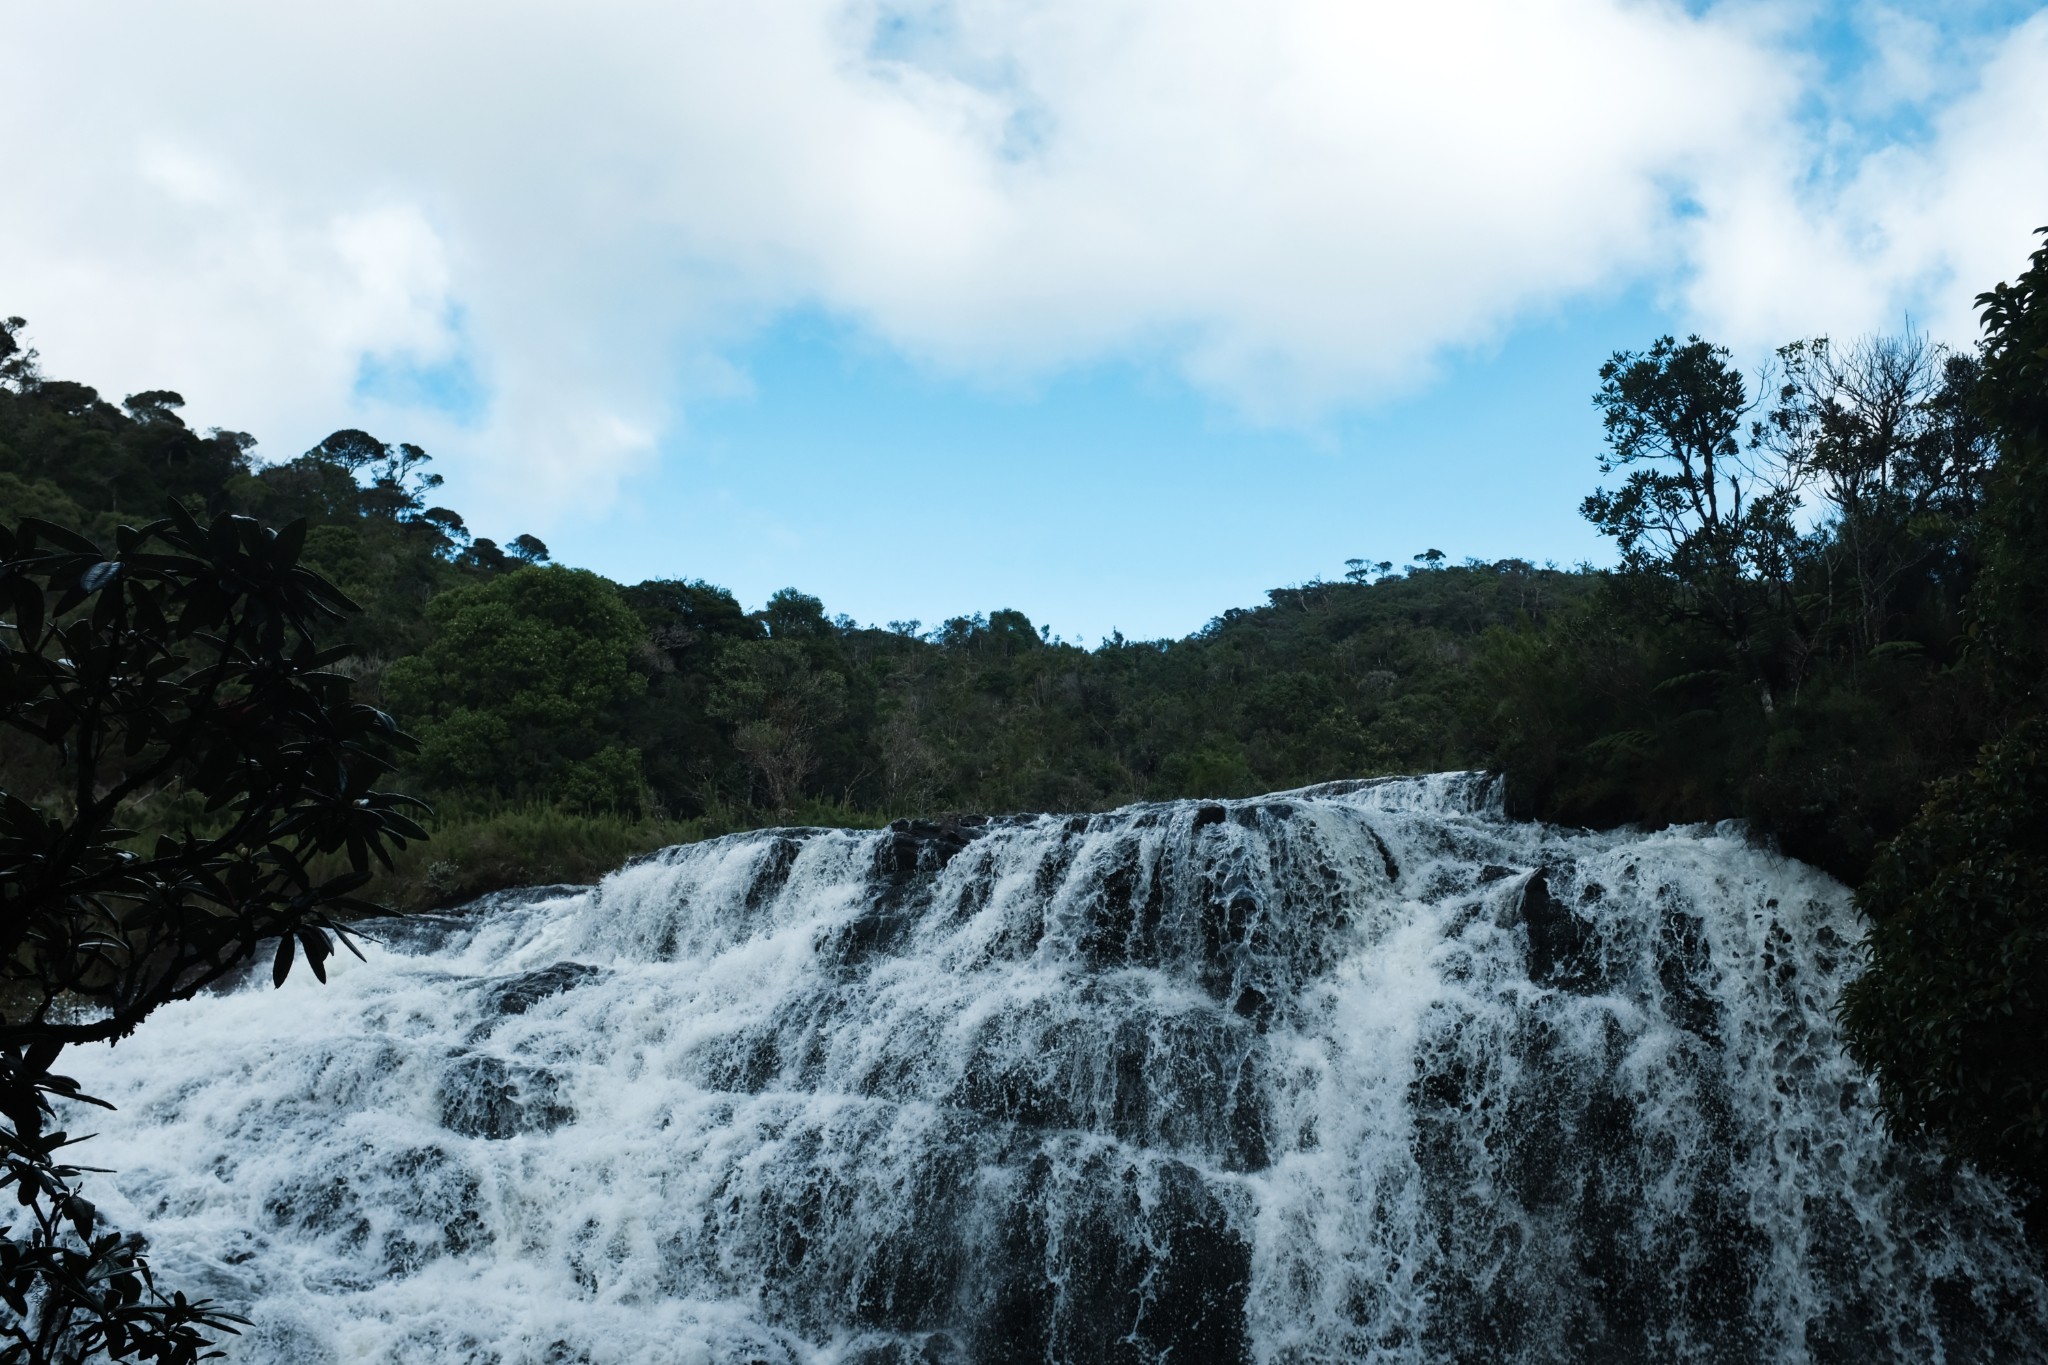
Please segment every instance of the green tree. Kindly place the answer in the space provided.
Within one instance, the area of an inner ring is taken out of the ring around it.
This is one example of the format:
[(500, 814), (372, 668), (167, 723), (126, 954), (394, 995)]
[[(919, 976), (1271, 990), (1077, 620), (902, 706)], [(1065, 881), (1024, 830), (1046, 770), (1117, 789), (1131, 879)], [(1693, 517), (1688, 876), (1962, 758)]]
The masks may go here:
[(425, 605), (435, 594), (467, 578), (458, 565), (469, 547), (469, 532), (458, 513), (428, 504), (442, 479), (430, 471), (431, 457), (414, 444), (388, 444), (363, 431), (344, 428), (292, 460), (261, 468), (229, 482), (224, 494), (237, 509), (271, 522), (303, 518), (310, 523), (305, 559), (367, 607), (352, 628), (363, 651), (357, 666), (373, 692), (385, 660), (417, 651), (426, 641)]
[(588, 571), (551, 566), (530, 566), (441, 594), (427, 607), (434, 638), (418, 655), (395, 662), (385, 676), (386, 696), (422, 737), (418, 774), (435, 789), (554, 799), (566, 791), (582, 806), (633, 811), (640, 806), (639, 753), (617, 739), (620, 710), (646, 688), (646, 675), (634, 666), (644, 641), (641, 625), (610, 582)]
[(1815, 491), (1829, 515), (1822, 532), (1808, 539), (1807, 551), (1820, 562), (1809, 572), (1822, 628), (1840, 630), (1857, 656), (1885, 645), (1909, 619), (1918, 586), (1934, 570), (1960, 587), (1972, 566), (1963, 563), (1984, 477), (1993, 460), (1989, 431), (1971, 408), (1980, 370), (1974, 358), (1951, 356), (1918, 334), (1867, 337), (1840, 349), (1823, 337), (1780, 348), (1783, 383), (1763, 431), (1767, 441), (1804, 487)]
[(819, 767), (823, 738), (845, 711), (847, 687), (844, 675), (816, 667), (799, 640), (776, 638), (733, 648), (721, 658), (708, 709), (731, 727), (733, 747), (744, 757), (771, 810), (790, 810), (803, 793), (804, 783)]
[(1977, 408), (2000, 442), (2000, 459), (1988, 481), (1983, 575), (1973, 600), (1973, 610), (2013, 694), (2031, 708), (2048, 705), (2042, 686), (2048, 675), (2048, 554), (2048, 244), (2033, 252), (2029, 268), (2011, 283), (2002, 283), (1978, 298), (1985, 331), (1982, 375), (1977, 388)]
[[(110, 543), (119, 523), (139, 511), (154, 515), (169, 498), (224, 511), (226, 487), (249, 472), (252, 437), (229, 431), (193, 432), (178, 414), (184, 399), (167, 389), (133, 394), (122, 406), (109, 403), (88, 385), (48, 378), (41, 373), (35, 352), (24, 345), (21, 318), (0, 320), (0, 469), (28, 483), (52, 485), (83, 512), (81, 528)], [(25, 515), (25, 507), (10, 505), (5, 510), (10, 518)]]
[(1885, 1112), (1900, 1132), (1934, 1137), (1985, 1168), (2020, 1181), (2032, 1201), (2035, 1226), (2048, 1231), (2048, 1047), (2048, 800), (2048, 719), (2033, 719), (1985, 749), (1973, 771), (1940, 783), (1916, 820), (1883, 852), (1858, 898), (1869, 920), (1869, 968), (1844, 994), (1843, 1011), (1853, 1055), (1878, 1075)]
[[(351, 700), (349, 680), (330, 671), (348, 647), (320, 649), (313, 633), (353, 604), (299, 562), (305, 523), (274, 533), (247, 519), (222, 515), (204, 527), (181, 511), (139, 530), (121, 527), (111, 555), (81, 535), (33, 519), (0, 531), (0, 723), (26, 744), (0, 792), (0, 1189), (12, 1189), (15, 1206), (0, 1243), (0, 1361), (55, 1362), (105, 1355), (182, 1362), (203, 1358), (210, 1331), (232, 1330), (230, 1314), (156, 1290), (137, 1237), (104, 1227), (82, 1192), (55, 1101), (99, 1103), (54, 1069), (65, 1047), (124, 1038), (161, 1005), (198, 994), (274, 941), (274, 978), (281, 984), (300, 952), (320, 978), (336, 938), (353, 948), (345, 918), (384, 913), (356, 896), (376, 861), (423, 834), (401, 811), (408, 800), (373, 786), (408, 741), (385, 714)], [(184, 827), (143, 844), (124, 824), (142, 804), (182, 792), (194, 803)], [(348, 871), (320, 869), (345, 855)]]
[(1624, 571), (1666, 588), (1666, 607), (1674, 616), (1707, 622), (1735, 648), (1770, 711), (1776, 693), (1757, 639), (1769, 616), (1784, 604), (1797, 535), (1792, 522), (1798, 498), (1787, 480), (1758, 460), (1756, 444), (1743, 441), (1753, 407), (1742, 374), (1730, 365), (1727, 351), (1693, 336), (1682, 346), (1666, 335), (1642, 353), (1618, 352), (1602, 366), (1594, 403), (1601, 409), (1608, 448), (1601, 458), (1602, 473), (1629, 470), (1618, 490), (1598, 489), (1584, 500), (1581, 513), (1619, 546)]
[(707, 711), (717, 658), (736, 643), (764, 638), (764, 629), (726, 590), (700, 582), (653, 580), (622, 589), (621, 596), (642, 622), (653, 667), (647, 692), (631, 706), (625, 731), (644, 756), (647, 781), (666, 811), (680, 816), (699, 816), (720, 801), (721, 776), (740, 764), (724, 729)]
[(783, 640), (818, 640), (830, 638), (834, 632), (833, 624), (828, 620), (821, 600), (792, 588), (777, 590), (757, 617), (772, 638)]

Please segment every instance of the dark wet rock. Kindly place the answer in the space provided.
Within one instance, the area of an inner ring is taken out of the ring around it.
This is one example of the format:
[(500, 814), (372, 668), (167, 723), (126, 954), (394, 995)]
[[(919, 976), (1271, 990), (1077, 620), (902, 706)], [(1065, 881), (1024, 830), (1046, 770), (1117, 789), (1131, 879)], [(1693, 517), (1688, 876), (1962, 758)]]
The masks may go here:
[(574, 1119), (574, 1109), (559, 1097), (559, 1081), (545, 1068), (480, 1054), (455, 1058), (441, 1080), (441, 1122), (446, 1129), (466, 1136), (502, 1140), (524, 1133), (550, 1131)]
[(522, 1015), (542, 1001), (572, 990), (591, 979), (605, 974), (604, 969), (591, 965), (564, 960), (541, 969), (490, 982), (483, 989), (483, 1003), (486, 1011), (504, 1015)]
[(1528, 938), (1527, 967), (1531, 982), (1585, 994), (1595, 988), (1599, 975), (1599, 946), (1594, 926), (1551, 895), (1547, 873), (1540, 871), (1531, 876), (1522, 893), (1519, 910)]
[(1039, 897), (1050, 898), (1055, 894), (1069, 873), (1080, 846), (1077, 840), (1070, 838), (1061, 841), (1042, 858), (1034, 873), (1034, 891)]
[(936, 820), (897, 820), (889, 826), (890, 838), (883, 844), (879, 869), (884, 875), (899, 878), (938, 871), (982, 833), (989, 822), (986, 816), (955, 815)]
[(1212, 804), (1199, 807), (1194, 814), (1191, 829), (1197, 832), (1210, 825), (1221, 825), (1226, 821), (1227, 813), (1224, 807)]
[(1398, 883), (1400, 876), (1399, 866), (1390, 848), (1377, 832), (1368, 828), (1366, 832), (1382, 860), (1383, 868), (1389, 884)]
[(1712, 972), (1711, 957), (1704, 922), (1697, 916), (1675, 909), (1667, 909), (1661, 919), (1657, 945), (1659, 982), (1664, 992), (1666, 1014), (1675, 1024), (1705, 1041), (1714, 1042), (1719, 1040), (1719, 1009), (1710, 991)]
[(771, 1030), (757, 1033), (735, 1035), (721, 1041), (705, 1068), (705, 1079), (709, 1088), (746, 1093), (757, 1093), (767, 1088), (781, 1071), (782, 1059), (778, 1037)]
[(1052, 1162), (1042, 1153), (1033, 1158), (1017, 1181), (1017, 1188), (996, 1231), (992, 1263), (996, 1270), (994, 1289), (978, 1323), (972, 1351), (973, 1357), (990, 1365), (1037, 1365), (1051, 1358), (1052, 1336), (1060, 1299), (1057, 1285), (1046, 1272), (1051, 1239), (1046, 1202), (1052, 1180)]
[[(384, 1275), (404, 1277), (443, 1255), (464, 1255), (487, 1248), (493, 1239), (481, 1216), (482, 1188), (474, 1173), (438, 1145), (402, 1148), (382, 1155), (360, 1170), (303, 1172), (270, 1188), (263, 1200), (263, 1211), (274, 1228), (291, 1228), (356, 1249), (374, 1247)], [(380, 1224), (385, 1228), (381, 1240), (375, 1236)]]
[[(1000, 1232), (998, 1257), (1006, 1272), (973, 1341), (973, 1359), (1010, 1365), (1057, 1360), (1084, 1365), (1123, 1365), (1180, 1360), (1230, 1365), (1251, 1360), (1246, 1304), (1250, 1284), (1251, 1249), (1195, 1169), (1178, 1162), (1163, 1162), (1153, 1176), (1149, 1200), (1140, 1193), (1141, 1173), (1097, 1158), (1078, 1174), (1090, 1194), (1078, 1207), (1073, 1175), (1063, 1180), (1042, 1155), (1030, 1165)], [(1056, 1245), (1062, 1270), (1057, 1279), (1047, 1274), (1048, 1257)], [(1048, 1204), (1065, 1210), (1056, 1227), (1048, 1216)]]
[(952, 1334), (941, 1331), (917, 1336), (902, 1336), (878, 1340), (862, 1339), (852, 1344), (843, 1359), (846, 1365), (964, 1365), (966, 1358)]
[[(1473, 1036), (1474, 1018), (1446, 1018), (1419, 1049), (1410, 1093), (1415, 1117), (1413, 1149), (1437, 1242), (1421, 1276), (1434, 1308), (1422, 1337), (1428, 1359), (1627, 1361), (1664, 1358), (1673, 1339), (1691, 1343), (1682, 1358), (1734, 1363), (1773, 1357), (1764, 1320), (1753, 1317), (1754, 1296), (1770, 1265), (1770, 1241), (1751, 1220), (1731, 1158), (1739, 1150), (1727, 1093), (1711, 1073), (1685, 1072), (1705, 1133), (1682, 1217), (1652, 1220), (1643, 1217), (1643, 1191), (1668, 1175), (1669, 1155), (1644, 1139), (1645, 1113), (1637, 1086), (1623, 1074), (1635, 1032), (1610, 1014), (1597, 1048), (1573, 1022), (1582, 1006), (1552, 1002), (1505, 1037)], [(1542, 1267), (1549, 1293), (1505, 1296), (1474, 1283), (1468, 1267), (1475, 1251)], [(1473, 1142), (1472, 1116), (1491, 1113), (1489, 1140)], [(1543, 1078), (1544, 1084), (1502, 1084), (1508, 1076)], [(1568, 1357), (1555, 1349), (1561, 1340), (1574, 1343)]]
[(798, 1365), (811, 1354), (787, 1340), (752, 1327), (726, 1325), (714, 1331), (708, 1344), (707, 1365)]
[(1258, 1088), (1259, 1070), (1249, 1058), (1236, 1079), (1231, 1094), (1222, 1164), (1224, 1170), (1249, 1173), (1265, 1170), (1271, 1163), (1271, 1148), (1268, 1136), (1269, 1116)]
[[(847, 1238), (847, 1225), (872, 1209), (873, 1189), (856, 1164), (819, 1160), (834, 1148), (817, 1131), (797, 1131), (770, 1159), (762, 1180), (735, 1180), (720, 1186), (706, 1207), (703, 1235), (726, 1240), (719, 1267), (746, 1284), (779, 1327), (818, 1339), (853, 1328), (873, 1348), (926, 1344), (923, 1339), (983, 1307), (963, 1300), (969, 1257), (962, 1235), (972, 1168), (971, 1145), (963, 1134), (951, 1132), (932, 1144), (897, 1191), (916, 1215), (865, 1219), (857, 1237)], [(677, 1244), (666, 1251), (693, 1257), (702, 1253)], [(915, 1352), (907, 1356), (881, 1355), (881, 1359), (921, 1360)]]
[(1201, 1359), (1222, 1364), (1250, 1359), (1250, 1340), (1244, 1311), (1250, 1280), (1251, 1244), (1230, 1227), (1224, 1211), (1191, 1167), (1171, 1162), (1160, 1171), (1157, 1224), (1162, 1224), (1157, 1269), (1147, 1289), (1144, 1316), (1132, 1325), (1131, 1335), (1144, 1342), (1154, 1360)]
[(768, 851), (757, 867), (743, 902), (747, 911), (757, 910), (777, 897), (787, 884), (792, 870), (802, 849), (802, 840), (788, 835), (779, 835), (772, 840)]
[(1261, 916), (1262, 900), (1256, 889), (1242, 873), (1230, 873), (1210, 889), (1202, 911), (1202, 985), (1219, 1001), (1229, 999), (1233, 988), (1240, 983), (1239, 972)]
[(1230, 812), (1230, 818), (1244, 828), (1257, 830), (1265, 820), (1284, 821), (1292, 819), (1296, 809), (1289, 801), (1267, 801), (1240, 805)]
[(1076, 947), (1081, 959), (1093, 968), (1156, 962), (1158, 954), (1158, 936), (1165, 909), (1165, 887), (1162, 870), (1135, 839), (1120, 846), (1095, 895), (1083, 903)]
[(847, 972), (865, 967), (875, 959), (897, 952), (916, 924), (918, 916), (895, 897), (876, 897), (851, 918), (819, 934), (816, 946), (819, 957)]
[(1107, 1026), (1078, 1019), (1055, 1019), (1035, 1028), (993, 1021), (981, 1031), (945, 1104), (1028, 1129), (1085, 1131), (1113, 1137), (1133, 1146), (1166, 1150), (1231, 1171), (1258, 1171), (1270, 1164), (1269, 1117), (1263, 1100), (1261, 1043), (1257, 1028), (1220, 1010), (1194, 1009), (1171, 1015), (1128, 1014)]

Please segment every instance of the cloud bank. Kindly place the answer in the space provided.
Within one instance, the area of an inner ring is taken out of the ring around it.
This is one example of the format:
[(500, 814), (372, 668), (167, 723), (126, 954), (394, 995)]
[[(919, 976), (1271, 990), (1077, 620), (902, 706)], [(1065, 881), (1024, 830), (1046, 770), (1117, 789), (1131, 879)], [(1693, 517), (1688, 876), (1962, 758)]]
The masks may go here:
[(1969, 294), (2015, 269), (2048, 205), (2048, 17), (1961, 30), (1903, 10), (1857, 7), (1823, 46), (1824, 12), (1607, 0), (1453, 0), (1430, 6), (1309, 0), (787, 0), (772, 4), (587, 0), (579, 5), (363, 2), (348, 6), (99, 4), (14, 10), (0, 31), (0, 71), (33, 135), (12, 140), (9, 207), (0, 217), (0, 309), (26, 314), (53, 371), (120, 388), (181, 387), (198, 419), (250, 427), (282, 458), (345, 421), (422, 442), (464, 475), (465, 503), (536, 523), (601, 510), (683, 423), (692, 393), (743, 381), (719, 357), (787, 309), (820, 308), (937, 370), (1000, 385), (1111, 357), (1160, 361), (1255, 419), (1304, 422), (1422, 384), (1445, 357), (1573, 301), (1643, 287), (1738, 347), (1914, 320), (1954, 338), (1970, 335)]

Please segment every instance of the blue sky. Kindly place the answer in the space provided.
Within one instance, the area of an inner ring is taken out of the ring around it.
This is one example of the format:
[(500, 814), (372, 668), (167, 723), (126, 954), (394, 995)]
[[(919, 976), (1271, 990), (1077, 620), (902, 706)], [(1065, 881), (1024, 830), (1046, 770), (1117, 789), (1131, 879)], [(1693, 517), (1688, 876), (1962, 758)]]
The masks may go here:
[(2048, 17), (2039, 5), (1466, 0), (1426, 7), (1340, 0), (668, 0), (595, 0), (576, 6), (370, 1), (338, 11), (198, 0), (177, 10), (140, 2), (13, 11), (0, 25), (0, 74), (44, 132), (11, 153), (14, 202), (0, 224), (0, 310), (27, 316), (48, 370), (119, 392), (176, 387), (196, 422), (248, 429), (278, 459), (347, 424), (433, 451), (451, 503), (483, 534), (540, 533), (561, 559), (621, 578), (704, 577), (755, 603), (791, 584), (864, 623), (1016, 608), (1069, 639), (1179, 635), (1275, 586), (1341, 574), (1347, 556), (1600, 559), (1575, 506), (1596, 480), (1595, 369), (1611, 350), (1700, 330), (1754, 363), (1785, 339), (1915, 325), (1967, 344), (1972, 294), (2017, 268), (2048, 211)]
[(1524, 557), (1570, 564), (1604, 554), (1575, 507), (1596, 481), (1600, 426), (1589, 400), (1596, 367), (1616, 345), (1646, 341), (1668, 322), (1638, 300), (1581, 307), (1516, 328), (1498, 345), (1448, 362), (1442, 379), (1364, 413), (1342, 413), (1301, 428), (1259, 424), (1154, 366), (1097, 364), (1012, 390), (939, 378), (851, 330), (810, 313), (783, 319), (736, 355), (754, 391), (694, 408), (690, 427), (618, 515), (550, 542), (563, 558), (620, 577), (697, 574), (702, 563), (752, 603), (781, 586), (800, 586), (865, 624), (1015, 607), (1063, 637), (1091, 644), (1114, 629), (1142, 638), (1185, 635), (1228, 607), (1260, 602), (1267, 588), (1342, 574), (1348, 557), (1403, 562), (1432, 547), (1458, 558)]

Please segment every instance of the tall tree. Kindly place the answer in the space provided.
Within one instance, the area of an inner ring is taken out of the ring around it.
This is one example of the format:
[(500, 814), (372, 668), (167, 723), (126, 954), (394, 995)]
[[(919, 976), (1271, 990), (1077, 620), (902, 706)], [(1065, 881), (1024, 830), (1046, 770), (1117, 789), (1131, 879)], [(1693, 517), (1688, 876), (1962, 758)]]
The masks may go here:
[(1783, 382), (1764, 430), (1768, 441), (1803, 487), (1815, 490), (1830, 514), (1825, 533), (1809, 542), (1822, 561), (1822, 593), (1853, 597), (1846, 611), (1825, 603), (1823, 614), (1845, 624), (1857, 654), (1867, 654), (1890, 638), (1902, 587), (1945, 554), (1952, 554), (1977, 502), (1978, 488), (1990, 458), (1988, 435), (1967, 405), (1977, 372), (1974, 360), (1950, 356), (1919, 334), (1866, 337), (1844, 348), (1823, 337), (1780, 348)]
[(1624, 570), (1667, 589), (1665, 600), (1674, 614), (1710, 623), (1740, 654), (1768, 712), (1774, 705), (1773, 681), (1756, 637), (1768, 617), (1787, 602), (1797, 495), (1783, 471), (1759, 457), (1748, 387), (1724, 349), (1692, 336), (1682, 346), (1666, 335), (1644, 352), (1618, 352), (1602, 366), (1594, 403), (1601, 409), (1608, 450), (1601, 457), (1602, 473), (1628, 471), (1618, 490), (1598, 489), (1583, 501), (1582, 514), (1618, 544)]
[(1985, 570), (1975, 601), (1980, 623), (2016, 693), (2033, 707), (2048, 704), (2042, 688), (2048, 676), (2048, 628), (2042, 605), (2048, 602), (2048, 244), (2033, 253), (2028, 271), (1978, 297), (1984, 324), (1983, 370), (1976, 405), (2000, 443), (2000, 459), (1987, 488)]
[(843, 673), (817, 667), (799, 639), (779, 637), (735, 647), (719, 658), (717, 678), (709, 700), (710, 713), (733, 727), (732, 743), (747, 762), (770, 809), (780, 812), (790, 810), (803, 792), (804, 782), (819, 768), (823, 737), (845, 711), (847, 687)]

